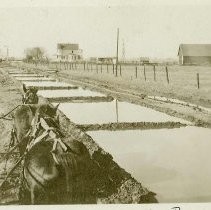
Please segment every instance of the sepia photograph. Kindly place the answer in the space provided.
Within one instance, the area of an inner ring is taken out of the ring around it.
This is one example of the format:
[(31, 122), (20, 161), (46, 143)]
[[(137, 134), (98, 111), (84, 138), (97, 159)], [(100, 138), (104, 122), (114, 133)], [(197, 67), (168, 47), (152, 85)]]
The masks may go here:
[(207, 210), (211, 208), (211, 146), (211, 4), (208, 0), (81, 0), (0, 0), (0, 203), (1, 207), (27, 208), (32, 205), (46, 208), (58, 208), (54, 205), (71, 209), (79, 208), (96, 209), (103, 208), (107, 209), (186, 210), (200, 209)]

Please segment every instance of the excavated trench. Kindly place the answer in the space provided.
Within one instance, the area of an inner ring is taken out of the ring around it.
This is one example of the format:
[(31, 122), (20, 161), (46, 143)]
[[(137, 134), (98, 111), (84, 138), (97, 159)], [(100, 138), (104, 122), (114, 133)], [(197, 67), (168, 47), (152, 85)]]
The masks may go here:
[[(206, 185), (200, 185), (201, 192), (196, 197), (197, 187), (203, 177), (198, 170), (202, 162), (210, 158), (207, 150), (209, 143), (210, 130), (205, 128), (193, 127), (194, 123), (159, 112), (149, 108), (139, 106), (134, 104), (116, 100), (112, 97), (72, 85), (76, 89), (66, 90), (57, 90), (63, 87), (68, 87), (68, 84), (57, 82), (57, 85), (45, 81), (39, 82), (23, 82), (28, 86), (37, 86), (40, 90), (38, 94), (54, 104), (58, 102), (62, 102), (59, 107), (63, 129), (67, 136), (78, 140), (84, 143), (89, 150), (91, 156), (98, 164), (101, 168), (101, 172), (100, 176), (96, 178), (96, 189), (98, 189), (98, 197), (101, 203), (133, 203), (152, 202), (156, 201), (154, 194), (141, 186), (140, 182), (144, 182), (149, 189), (155, 191), (160, 202), (192, 202), (209, 201), (209, 187)], [(210, 166), (201, 168), (205, 173), (210, 174), (211, 170)], [(204, 138), (203, 146), (200, 146), (200, 138)], [(196, 178), (188, 179), (192, 174), (196, 175)], [(201, 152), (196, 159), (198, 147)], [(187, 167), (191, 160), (191, 168)], [(181, 157), (179, 157), (183, 153), (184, 162)], [(126, 169), (129, 173), (122, 169)]]

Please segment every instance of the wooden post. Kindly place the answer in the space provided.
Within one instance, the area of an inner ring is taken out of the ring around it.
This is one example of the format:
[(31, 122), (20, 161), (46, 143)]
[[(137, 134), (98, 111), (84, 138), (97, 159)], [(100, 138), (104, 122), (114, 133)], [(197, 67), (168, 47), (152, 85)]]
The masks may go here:
[(146, 76), (145, 65), (144, 66), (144, 76), (146, 82)]
[(137, 79), (137, 65), (135, 68), (135, 76)]
[(120, 75), (122, 78), (122, 74), (121, 63), (119, 67), (120, 67)]
[(153, 66), (154, 76), (154, 81), (156, 81), (156, 70), (155, 72), (156, 68), (155, 70), (155, 65)]
[(114, 73), (114, 63), (113, 65), (113, 75)]
[(199, 73), (197, 73), (197, 84), (198, 90), (200, 88), (199, 77)]
[(109, 73), (108, 68), (108, 63), (107, 66), (107, 73)]
[(169, 80), (168, 67), (166, 65), (166, 78), (169, 85)]
[(101, 65), (101, 74), (102, 72), (102, 63)]
[(98, 64), (96, 64), (96, 69), (98, 74)]

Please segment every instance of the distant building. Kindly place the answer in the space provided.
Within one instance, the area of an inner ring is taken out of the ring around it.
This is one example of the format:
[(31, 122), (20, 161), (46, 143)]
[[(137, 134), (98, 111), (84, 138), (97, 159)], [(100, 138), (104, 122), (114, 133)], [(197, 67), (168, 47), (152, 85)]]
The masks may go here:
[(211, 65), (211, 44), (181, 44), (179, 47), (178, 53), (179, 59), (179, 64), (182, 65)]
[(140, 57), (140, 63), (145, 64), (149, 64), (150, 63), (150, 59), (147, 57)]
[(78, 44), (66, 43), (61, 43), (57, 44), (57, 60), (62, 61), (75, 61), (82, 60), (83, 58), (82, 54), (82, 50), (78, 48), (80, 47), (79, 46)]
[(98, 62), (103, 63), (115, 63), (116, 61), (116, 57), (99, 57), (98, 60)]

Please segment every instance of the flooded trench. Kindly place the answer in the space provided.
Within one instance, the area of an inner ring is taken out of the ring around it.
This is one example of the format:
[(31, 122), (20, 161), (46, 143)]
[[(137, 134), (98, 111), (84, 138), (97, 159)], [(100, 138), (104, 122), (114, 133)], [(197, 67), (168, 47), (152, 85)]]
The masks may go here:
[(190, 122), (174, 117), (168, 115), (154, 110), (149, 108), (144, 107), (126, 102), (118, 101), (115, 100), (111, 102), (91, 103), (60, 103), (59, 109), (69, 118), (76, 124), (102, 124), (106, 123), (125, 122), (180, 122), (185, 124), (189, 124)]
[[(207, 202), (211, 200), (211, 166), (207, 163), (211, 156), (209, 150), (211, 143), (209, 140), (211, 135), (211, 130), (203, 128), (191, 126), (190, 122), (141, 106), (121, 101), (114, 100), (109, 102), (87, 103), (86, 102), (80, 103), (61, 103), (59, 109), (73, 122), (78, 125), (95, 124), (123, 123), (146, 122), (179, 122), (189, 126), (171, 129), (147, 130), (121, 130), (110, 131), (106, 130), (92, 131), (87, 132), (99, 146), (111, 154), (116, 162), (123, 168), (133, 175), (133, 177), (151, 190), (157, 193), (158, 202)], [(28, 87), (34, 86), (41, 90), (37, 93), (45, 98), (68, 97), (102, 97), (104, 94), (82, 89), (70, 84), (60, 82), (40, 81), (29, 82), (21, 80)], [(69, 86), (71, 90), (58, 90), (68, 88)], [(52, 90), (43, 90), (48, 88)], [(72, 90), (71, 87), (77, 88)]]
[(159, 202), (210, 202), (211, 198), (211, 166), (209, 163), (211, 156), (210, 150), (211, 146), (210, 135), (211, 137), (211, 130), (192, 126), (189, 126), (184, 128), (138, 131), (140, 130), (130, 131), (89, 131), (88, 134), (103, 148), (108, 152), (113, 155), (114, 160), (123, 168), (133, 175), (135, 179), (144, 183), (146, 187), (157, 193), (157, 198)]

